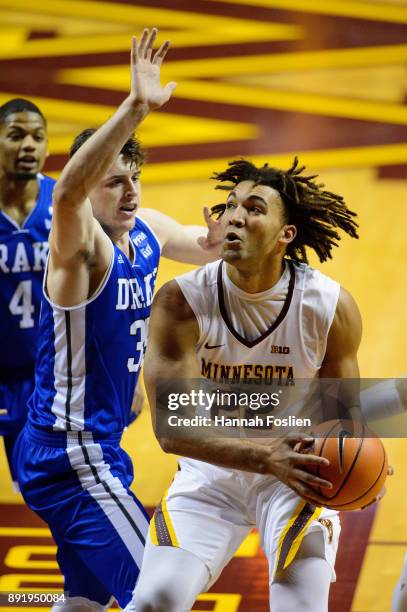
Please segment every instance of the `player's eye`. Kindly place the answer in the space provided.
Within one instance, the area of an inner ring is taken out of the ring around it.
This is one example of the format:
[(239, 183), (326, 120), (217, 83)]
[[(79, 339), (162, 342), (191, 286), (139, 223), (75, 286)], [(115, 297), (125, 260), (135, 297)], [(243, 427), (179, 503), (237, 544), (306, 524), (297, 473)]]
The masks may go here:
[(138, 181), (140, 178), (140, 173), (138, 173), (136, 174), (131, 177), (131, 179), (134, 183)]
[(236, 203), (232, 202), (227, 202), (226, 205), (226, 209), (233, 209), (237, 207)]
[(22, 134), (19, 132), (12, 132), (7, 135), (7, 138), (12, 141), (17, 141), (22, 139)]

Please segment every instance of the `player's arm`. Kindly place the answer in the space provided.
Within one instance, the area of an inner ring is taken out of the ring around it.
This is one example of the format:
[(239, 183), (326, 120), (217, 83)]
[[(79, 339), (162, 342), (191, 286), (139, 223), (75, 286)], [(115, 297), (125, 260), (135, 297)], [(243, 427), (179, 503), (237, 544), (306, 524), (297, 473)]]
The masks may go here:
[(334, 318), (328, 336), (325, 356), (319, 374), (320, 378), (346, 379), (340, 390), (340, 397), (341, 405), (345, 407), (345, 413), (338, 413), (341, 418), (352, 417), (360, 419), (359, 376), (359, 369), (357, 356), (362, 334), (362, 323), (360, 313), (357, 305), (351, 294), (343, 288), (341, 288)]
[(366, 420), (371, 421), (382, 419), (390, 418), (407, 410), (407, 378), (405, 374), (401, 377), (396, 379), (385, 379), (363, 390), (360, 395), (362, 413)]
[(98, 223), (93, 217), (89, 196), (92, 191), (106, 174), (126, 141), (149, 112), (165, 103), (170, 97), (176, 84), (170, 82), (165, 88), (160, 85), (160, 67), (169, 46), (168, 41), (163, 44), (152, 59), (151, 54), (157, 30), (153, 29), (151, 33), (144, 29), (139, 45), (134, 37), (131, 52), (131, 88), (130, 93), (111, 118), (78, 150), (65, 167), (54, 190), (53, 204), (54, 208), (52, 226), (50, 236), (50, 262), (47, 286), (51, 299), (62, 305), (68, 306), (77, 304), (89, 297), (103, 277), (110, 263), (112, 251), (111, 242)]
[(162, 255), (173, 260), (191, 264), (202, 265), (220, 258), (223, 240), (223, 232), (220, 220), (216, 220), (210, 216), (209, 210), (205, 206), (204, 215), (207, 226), (183, 225), (167, 215), (155, 210), (146, 208), (140, 209), (139, 216), (149, 224), (157, 236), (162, 248)]
[[(303, 470), (307, 465), (326, 464), (328, 460), (309, 454), (302, 454), (293, 449), (301, 440), (306, 447), (314, 441), (302, 434), (292, 434), (270, 441), (267, 446), (248, 439), (219, 438), (182, 439), (165, 437), (157, 438), (164, 452), (186, 456), (218, 465), (261, 474), (272, 474), (289, 486), (298, 494), (308, 499), (319, 500), (309, 485), (331, 486), (330, 484)], [(163, 380), (197, 379), (201, 377), (195, 348), (199, 335), (198, 323), (195, 316), (176, 281), (171, 281), (162, 287), (156, 296), (153, 304), (150, 324), (149, 343), (144, 364), (144, 378), (151, 411), (154, 430), (157, 431), (156, 397), (158, 381)], [(188, 392), (187, 380), (184, 391)]]

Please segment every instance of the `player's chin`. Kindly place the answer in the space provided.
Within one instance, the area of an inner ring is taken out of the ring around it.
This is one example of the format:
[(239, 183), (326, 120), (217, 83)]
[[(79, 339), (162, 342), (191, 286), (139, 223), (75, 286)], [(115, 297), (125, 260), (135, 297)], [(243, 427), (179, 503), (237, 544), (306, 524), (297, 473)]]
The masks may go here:
[(226, 262), (231, 264), (235, 262), (241, 261), (244, 257), (242, 250), (231, 249), (226, 246), (223, 247), (222, 255), (222, 259)]
[(24, 172), (22, 171), (18, 171), (13, 173), (13, 176), (14, 180), (22, 182), (33, 180), (37, 178), (37, 171)]
[(124, 233), (132, 230), (134, 227), (135, 222), (136, 218), (136, 212), (134, 212), (131, 216), (129, 215), (124, 218), (121, 216), (117, 220), (117, 229)]

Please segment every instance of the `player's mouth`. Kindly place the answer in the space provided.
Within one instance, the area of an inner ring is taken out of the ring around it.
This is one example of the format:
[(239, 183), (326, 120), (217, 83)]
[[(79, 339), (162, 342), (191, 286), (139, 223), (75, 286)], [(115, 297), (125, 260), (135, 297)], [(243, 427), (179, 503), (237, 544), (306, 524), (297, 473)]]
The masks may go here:
[(242, 239), (236, 232), (230, 231), (226, 233), (224, 241), (227, 246), (239, 246), (242, 241)]
[(25, 155), (18, 158), (16, 164), (18, 170), (25, 172), (30, 172), (34, 171), (37, 167), (38, 165), (38, 160), (33, 156), (29, 155)]
[(124, 216), (129, 217), (133, 217), (137, 209), (137, 204), (133, 203), (127, 203), (119, 208), (119, 212), (123, 214)]

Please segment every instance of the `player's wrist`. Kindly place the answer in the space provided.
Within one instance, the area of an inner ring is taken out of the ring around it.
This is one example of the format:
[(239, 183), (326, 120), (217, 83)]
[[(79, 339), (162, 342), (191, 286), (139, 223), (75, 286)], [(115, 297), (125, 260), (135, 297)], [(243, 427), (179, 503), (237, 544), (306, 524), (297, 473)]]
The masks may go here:
[(136, 127), (149, 113), (150, 111), (149, 105), (144, 102), (140, 101), (135, 95), (129, 94), (129, 96), (123, 101), (122, 106), (126, 113), (130, 115)]

